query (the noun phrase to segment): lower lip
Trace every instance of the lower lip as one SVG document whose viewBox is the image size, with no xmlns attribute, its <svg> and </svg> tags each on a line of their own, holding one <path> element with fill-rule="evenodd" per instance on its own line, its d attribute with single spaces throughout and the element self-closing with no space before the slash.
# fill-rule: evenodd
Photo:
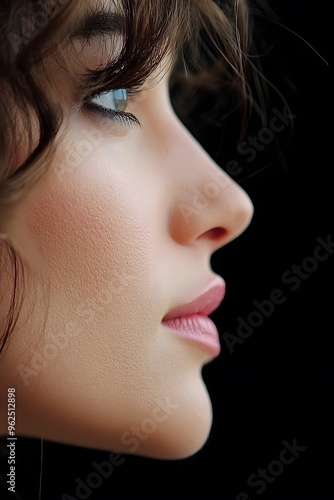
<svg viewBox="0 0 334 500">
<path fill-rule="evenodd" d="M 208 316 L 196 314 L 186 316 L 172 319 L 166 321 L 162 321 L 163 325 L 175 331 L 180 336 L 194 343 L 203 349 L 209 352 L 213 357 L 217 357 L 221 350 L 219 339 L 218 331 L 214 323 Z"/>
</svg>

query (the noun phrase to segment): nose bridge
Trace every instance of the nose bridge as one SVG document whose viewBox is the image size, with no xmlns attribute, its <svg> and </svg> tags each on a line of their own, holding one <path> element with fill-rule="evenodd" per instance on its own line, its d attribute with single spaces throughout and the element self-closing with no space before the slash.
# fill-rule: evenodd
<svg viewBox="0 0 334 500">
<path fill-rule="evenodd" d="M 249 225 L 253 212 L 253 205 L 245 191 L 234 181 L 216 164 L 182 124 L 176 119 L 170 132 L 169 143 L 169 167 L 173 174 L 174 196 L 172 203 L 169 227 L 172 235 L 177 241 L 183 244 L 196 239 L 205 237 L 210 239 L 216 248 L 234 239 Z"/>
</svg>

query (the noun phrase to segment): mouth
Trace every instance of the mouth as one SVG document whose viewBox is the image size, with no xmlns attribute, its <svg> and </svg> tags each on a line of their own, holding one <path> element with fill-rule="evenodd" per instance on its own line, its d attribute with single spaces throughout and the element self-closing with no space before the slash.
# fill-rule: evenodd
<svg viewBox="0 0 334 500">
<path fill-rule="evenodd" d="M 192 300 L 179 305 L 169 311 L 162 320 L 162 324 L 169 329 L 175 334 L 183 338 L 205 350 L 213 357 L 217 357 L 221 350 L 218 331 L 213 321 L 208 317 L 221 303 L 225 295 L 226 286 L 224 280 L 218 275 L 206 290 Z"/>
</svg>

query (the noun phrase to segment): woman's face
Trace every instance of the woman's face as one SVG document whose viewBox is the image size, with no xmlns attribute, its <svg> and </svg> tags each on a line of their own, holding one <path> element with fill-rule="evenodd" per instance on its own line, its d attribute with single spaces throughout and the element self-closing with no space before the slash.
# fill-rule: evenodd
<svg viewBox="0 0 334 500">
<path fill-rule="evenodd" d="M 126 110 L 137 117 L 142 126 L 120 123 L 88 109 L 75 111 L 69 103 L 54 158 L 46 174 L 16 210 L 8 225 L 8 236 L 27 263 L 27 273 L 31 279 L 21 317 L 22 328 L 17 328 L 1 363 L 2 402 L 8 387 L 16 387 L 17 413 L 16 433 L 82 446 L 162 458 L 181 458 L 195 453 L 207 440 L 212 418 L 210 399 L 201 375 L 202 366 L 218 355 L 198 342 L 183 337 L 161 323 L 170 310 L 195 298 L 211 286 L 223 281 L 211 271 L 210 260 L 213 253 L 239 235 L 250 223 L 253 207 L 246 193 L 217 166 L 183 126 L 174 113 L 169 100 L 167 72 L 162 64 L 145 84 L 143 92 L 130 101 Z M 92 43 L 80 54 L 91 64 L 100 58 Z M 110 92 L 103 104 L 110 103 L 115 95 Z"/>
</svg>

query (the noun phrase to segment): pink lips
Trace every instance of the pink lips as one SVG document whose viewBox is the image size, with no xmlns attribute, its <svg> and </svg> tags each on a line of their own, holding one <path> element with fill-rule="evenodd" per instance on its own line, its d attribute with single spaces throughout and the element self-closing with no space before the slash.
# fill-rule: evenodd
<svg viewBox="0 0 334 500">
<path fill-rule="evenodd" d="M 220 352 L 220 347 L 218 331 L 214 323 L 208 316 L 219 306 L 223 299 L 225 294 L 225 283 L 222 278 L 217 277 L 207 290 L 190 302 L 181 305 L 174 308 L 166 314 L 162 321 L 165 326 L 171 329 L 178 335 L 191 341 L 207 351 L 214 357 L 218 356 Z"/>
</svg>

